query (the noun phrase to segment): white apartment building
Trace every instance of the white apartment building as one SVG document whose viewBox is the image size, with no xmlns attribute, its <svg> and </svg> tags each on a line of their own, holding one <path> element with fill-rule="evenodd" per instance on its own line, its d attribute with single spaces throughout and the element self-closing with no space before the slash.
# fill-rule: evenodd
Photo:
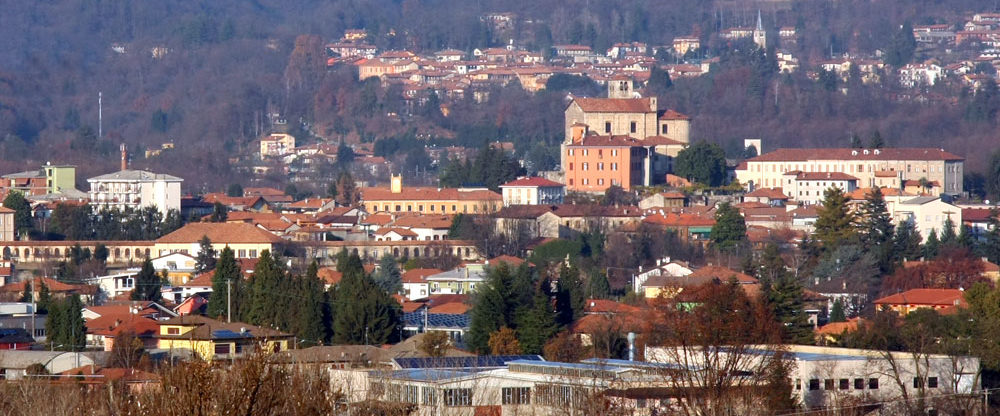
<svg viewBox="0 0 1000 416">
<path fill-rule="evenodd" d="M 902 200 L 894 204 L 890 212 L 896 225 L 906 221 L 912 222 L 925 241 L 933 230 L 940 236 L 945 222 L 949 217 L 954 225 L 953 231 L 957 234 L 962 223 L 962 209 L 954 205 L 947 203 L 936 197 L 916 197 L 910 199 Z"/>
<path fill-rule="evenodd" d="M 735 170 L 737 180 L 749 190 L 762 187 L 769 188 L 783 187 L 786 173 L 797 171 L 812 173 L 843 173 L 857 178 L 857 187 L 867 188 L 878 185 L 877 178 L 888 176 L 897 177 L 902 181 L 925 178 L 929 181 L 936 181 L 941 184 L 944 193 L 959 194 L 963 192 L 964 159 L 943 149 L 931 148 L 895 148 L 873 149 L 827 148 L 790 149 L 786 148 L 763 154 L 745 161 Z"/>
<path fill-rule="evenodd" d="M 527 178 L 520 178 L 504 184 L 500 186 L 502 194 L 504 206 L 517 205 L 551 205 L 562 204 L 565 196 L 565 185 L 546 179 L 539 177 L 529 177 Z"/>
<path fill-rule="evenodd" d="M 858 178 L 850 175 L 838 172 L 813 172 L 791 171 L 784 174 L 782 189 L 790 199 L 809 205 L 821 203 L 824 197 L 824 192 L 831 187 L 838 188 L 846 194 L 857 189 Z"/>
<path fill-rule="evenodd" d="M 139 209 L 152 206 L 156 208 L 165 215 L 170 209 L 180 210 L 181 183 L 183 179 L 171 175 L 151 173 L 147 171 L 128 169 L 87 179 L 90 186 L 89 198 L 92 205 L 98 210 L 105 208 L 123 210 L 127 208 Z"/>
</svg>

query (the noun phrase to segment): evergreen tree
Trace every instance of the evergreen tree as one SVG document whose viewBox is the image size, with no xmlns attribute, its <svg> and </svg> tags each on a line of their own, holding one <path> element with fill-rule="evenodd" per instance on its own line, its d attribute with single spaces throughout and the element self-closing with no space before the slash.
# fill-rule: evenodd
<svg viewBox="0 0 1000 416">
<path fill-rule="evenodd" d="M 220 202 L 216 202 L 213 206 L 213 212 L 210 218 L 210 222 L 226 222 L 228 215 L 228 208 Z"/>
<path fill-rule="evenodd" d="M 207 236 L 203 236 L 199 242 L 200 248 L 196 260 L 195 273 L 200 274 L 206 272 L 215 268 L 217 260 L 217 251 L 213 248 L 212 243 Z"/>
<path fill-rule="evenodd" d="M 763 296 L 777 320 L 783 324 L 786 341 L 797 343 L 811 343 L 813 335 L 812 325 L 808 321 L 808 316 L 805 312 L 803 304 L 803 289 L 799 283 L 792 274 L 788 272 L 785 262 L 781 257 L 777 245 L 769 244 L 762 253 L 759 267 L 757 268 Z"/>
<path fill-rule="evenodd" d="M 842 322 L 846 321 L 846 317 L 843 302 L 839 298 L 834 301 L 830 314 L 829 322 Z"/>
<path fill-rule="evenodd" d="M 515 315 L 519 309 L 529 307 L 532 305 L 535 282 L 534 270 L 527 262 L 523 262 L 515 271 L 511 284 L 507 302 L 508 308 L 512 308 Z"/>
<path fill-rule="evenodd" d="M 917 44 L 912 28 L 909 22 L 905 22 L 893 35 L 889 44 L 885 49 L 884 59 L 885 63 L 894 67 L 900 67 L 909 63 L 912 59 L 916 50 Z"/>
<path fill-rule="evenodd" d="M 15 236 L 23 236 L 34 229 L 34 224 L 30 204 L 27 200 L 22 192 L 18 191 L 12 191 L 7 194 L 3 201 L 3 207 L 14 210 L 14 230 Z"/>
<path fill-rule="evenodd" d="M 849 197 L 836 187 L 830 187 L 824 191 L 822 206 L 818 208 L 818 217 L 814 226 L 814 232 L 815 238 L 822 242 L 824 250 L 831 251 L 854 236 L 854 215 L 848 207 Z"/>
<path fill-rule="evenodd" d="M 990 218 L 988 224 L 988 229 L 982 249 L 989 261 L 996 263 L 1000 263 L 1000 217 L 999 219 L 1000 213 L 997 209 L 992 209 L 990 213 Z"/>
<path fill-rule="evenodd" d="M 885 142 L 879 130 L 875 130 L 872 136 L 869 141 L 869 148 L 876 149 L 880 149 L 885 146 Z"/>
<path fill-rule="evenodd" d="M 600 272 L 591 273 L 591 276 L 588 282 L 588 293 L 590 298 L 599 299 L 607 299 L 610 295 L 611 291 L 609 282 L 606 275 Z"/>
<path fill-rule="evenodd" d="M 239 311 L 241 305 L 236 302 L 237 296 L 233 296 L 233 302 L 230 306 L 229 299 L 230 293 L 239 293 L 242 289 L 242 280 L 239 265 L 235 258 L 234 251 L 226 245 L 221 252 L 212 277 L 212 286 L 213 290 L 208 302 L 206 309 L 207 316 L 214 318 L 227 316 L 228 311 L 227 308 L 232 307 L 233 311 Z"/>
<path fill-rule="evenodd" d="M 924 246 L 924 257 L 929 260 L 936 258 L 939 252 L 940 248 L 940 241 L 936 229 L 932 229 L 930 233 Z"/>
<path fill-rule="evenodd" d="M 333 339 L 334 343 L 351 344 L 380 345 L 393 342 L 398 339 L 401 322 L 401 315 L 399 303 L 375 284 L 364 272 L 362 267 L 345 267 L 341 281 L 337 286 L 334 303 L 334 332 Z M 351 255 L 349 260 L 345 261 L 345 266 L 355 264 L 360 265 L 362 260 L 356 255 Z"/>
<path fill-rule="evenodd" d="M 66 350 L 71 351 L 81 351 L 85 348 L 86 342 L 86 331 L 85 322 L 82 315 L 82 310 L 84 306 L 79 295 L 75 294 L 64 301 L 66 305 L 63 313 L 64 317 L 64 333 L 65 339 L 63 343 Z"/>
<path fill-rule="evenodd" d="M 520 345 L 523 352 L 527 354 L 542 354 L 545 343 L 559 332 L 559 326 L 556 320 L 557 316 L 553 310 L 548 292 L 548 280 L 543 280 L 537 289 L 533 301 L 533 306 L 519 314 L 517 332 Z"/>
<path fill-rule="evenodd" d="M 227 196 L 232 197 L 244 197 L 244 189 L 239 183 L 234 183 L 229 185 L 226 192 Z"/>
<path fill-rule="evenodd" d="M 972 231 L 970 227 L 966 224 L 961 224 L 959 232 L 957 239 L 957 243 L 958 247 L 969 249 L 969 250 L 974 252 L 978 252 L 977 240 Z"/>
<path fill-rule="evenodd" d="M 700 141 L 679 152 L 675 160 L 674 169 L 676 174 L 689 180 L 710 186 L 721 186 L 726 178 L 725 152 L 720 146 Z"/>
<path fill-rule="evenodd" d="M 323 290 L 323 284 L 318 276 L 318 263 L 314 260 L 310 265 L 305 276 L 299 279 L 298 302 L 298 310 L 296 316 L 297 324 L 295 334 L 303 346 L 321 345 L 327 337 L 324 319 L 324 306 L 325 300 Z"/>
<path fill-rule="evenodd" d="M 892 274 L 894 266 L 894 252 L 893 248 L 894 227 L 886 206 L 885 200 L 880 188 L 876 187 L 866 195 L 866 199 L 861 208 L 858 229 L 862 244 L 875 251 L 879 261 L 880 270 L 882 275 Z"/>
<path fill-rule="evenodd" d="M 859 149 L 864 148 L 864 146 L 862 142 L 860 137 L 856 134 L 852 134 L 850 140 L 850 147 L 855 149 Z"/>
<path fill-rule="evenodd" d="M 489 353 L 489 335 L 503 327 L 515 327 L 512 318 L 513 311 L 509 307 L 508 300 L 510 296 L 511 278 L 507 264 L 503 263 L 490 269 L 486 281 L 477 286 L 473 299 L 473 306 L 470 312 L 470 327 L 467 341 L 470 348 L 474 351 L 485 353 Z"/>
<path fill-rule="evenodd" d="M 48 313 L 46 317 L 46 331 L 47 341 L 51 348 L 62 344 L 65 339 L 66 328 L 65 310 L 66 310 L 64 302 L 57 301 L 51 303 L 48 309 Z"/>
<path fill-rule="evenodd" d="M 248 302 L 246 316 L 247 321 L 252 324 L 273 327 L 285 327 L 284 323 L 281 318 L 284 312 L 281 307 L 281 302 L 277 299 L 282 293 L 280 281 L 284 279 L 284 272 L 272 256 L 269 250 L 263 250 L 256 265 L 248 286 Z"/>
<path fill-rule="evenodd" d="M 130 297 L 131 300 L 138 300 L 159 302 L 161 298 L 161 280 L 154 270 L 150 259 L 146 259 L 143 264 L 138 274 L 135 279 L 135 285 Z"/>
<path fill-rule="evenodd" d="M 586 298 L 583 285 L 580 276 L 580 270 L 574 265 L 566 265 L 565 262 L 561 265 L 559 272 L 558 290 L 556 300 L 557 319 L 560 324 L 564 325 L 568 325 L 583 316 L 586 302 Z"/>
<path fill-rule="evenodd" d="M 720 204 L 716 212 L 715 217 L 716 222 L 712 227 L 710 234 L 710 242 L 717 249 L 725 251 L 733 250 L 742 247 L 747 243 L 746 226 L 745 220 L 738 210 L 727 202 Z"/>
<path fill-rule="evenodd" d="M 50 292 L 46 284 L 43 281 L 39 282 L 38 296 L 38 300 L 36 304 L 37 312 L 40 313 L 46 313 L 52 303 L 52 300 Z"/>
<path fill-rule="evenodd" d="M 893 243 L 894 249 L 894 261 L 900 263 L 919 259 L 924 256 L 922 245 L 922 237 L 912 221 L 902 221 L 896 228 L 896 232 Z"/>
<path fill-rule="evenodd" d="M 392 255 L 384 255 L 379 262 L 379 269 L 371 276 L 377 286 L 378 286 L 384 291 L 390 294 L 396 294 L 402 291 L 402 286 L 401 273 L 396 260 Z"/>
<path fill-rule="evenodd" d="M 940 245 L 944 247 L 955 247 L 958 243 L 958 239 L 956 234 L 955 225 L 949 215 L 942 225 L 942 231 L 940 235 Z"/>
<path fill-rule="evenodd" d="M 26 281 L 21 296 L 17 302 L 28 303 L 32 302 L 33 295 L 32 290 L 33 290 L 31 281 Z"/>
<path fill-rule="evenodd" d="M 93 258 L 102 264 L 106 263 L 107 259 L 110 255 L 110 251 L 106 245 L 102 244 L 97 244 L 93 253 Z"/>
</svg>

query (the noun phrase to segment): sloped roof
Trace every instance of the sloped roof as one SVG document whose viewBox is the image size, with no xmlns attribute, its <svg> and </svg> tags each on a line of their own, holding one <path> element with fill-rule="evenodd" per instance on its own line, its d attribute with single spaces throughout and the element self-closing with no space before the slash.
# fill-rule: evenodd
<svg viewBox="0 0 1000 416">
<path fill-rule="evenodd" d="M 207 237 L 215 244 L 277 243 L 282 241 L 280 237 L 252 225 L 244 223 L 204 223 L 198 222 L 187 224 L 181 228 L 156 240 L 156 243 L 194 243 L 200 241 L 202 237 Z"/>
<path fill-rule="evenodd" d="M 625 99 L 617 98 L 576 98 L 573 102 L 579 105 L 584 112 L 604 112 L 627 113 L 649 113 L 656 110 L 651 110 L 650 98 L 629 98 Z"/>
<path fill-rule="evenodd" d="M 826 160 L 936 160 L 959 161 L 964 160 L 964 158 L 938 148 L 895 148 L 873 149 L 831 148 L 783 148 L 751 158 L 748 162 L 793 161 Z M 867 155 L 864 150 L 868 150 Z"/>
<path fill-rule="evenodd" d="M 671 109 L 666 109 L 668 110 L 663 110 L 659 112 L 658 120 L 689 120 L 692 118 L 689 116 Z"/>
<path fill-rule="evenodd" d="M 108 181 L 127 181 L 131 182 L 148 181 L 157 181 L 180 182 L 184 180 L 182 178 L 166 174 L 159 174 L 141 170 L 132 170 L 128 169 L 125 170 L 89 178 L 87 182 Z"/>
<path fill-rule="evenodd" d="M 394 193 L 388 188 L 365 187 L 361 189 L 362 201 L 398 201 L 402 200 L 461 201 L 499 201 L 503 199 L 501 195 L 487 189 L 432 188 L 428 187 L 403 187 L 400 193 Z"/>
<path fill-rule="evenodd" d="M 756 197 L 758 198 L 762 197 L 775 200 L 787 200 L 788 198 L 783 192 L 783 188 L 758 188 L 751 192 L 745 195 L 745 197 Z"/>
<path fill-rule="evenodd" d="M 718 278 L 723 282 L 727 282 L 731 277 L 735 277 L 738 282 L 744 284 L 757 283 L 757 279 L 744 273 L 730 269 L 726 267 L 714 265 L 709 265 L 693 271 L 690 277 L 713 277 Z"/>
<path fill-rule="evenodd" d="M 244 338 L 251 339 L 255 338 L 278 337 L 290 337 L 292 335 L 275 330 L 239 322 L 228 323 L 198 315 L 186 315 L 159 322 L 159 325 L 169 325 L 196 326 L 196 328 L 182 335 L 173 335 L 157 334 L 158 338 L 194 339 L 205 340 Z"/>
<path fill-rule="evenodd" d="M 646 217 L 643 221 L 644 223 L 671 227 L 684 227 L 713 226 L 716 222 L 714 218 L 710 217 L 706 217 L 694 214 L 680 213 L 668 213 L 662 214 L 653 214 Z"/>
<path fill-rule="evenodd" d="M 447 229 L 451 227 L 453 219 L 453 215 L 423 215 L 418 214 L 414 215 L 403 215 L 398 217 L 391 223 L 392 227 L 417 228 L 442 229 Z"/>
<path fill-rule="evenodd" d="M 920 305 L 943 306 L 967 305 L 964 299 L 964 291 L 957 289 L 912 289 L 904 292 L 895 294 L 878 299 L 874 303 L 877 305 Z"/>
<path fill-rule="evenodd" d="M 566 185 L 540 177 L 526 177 L 514 180 L 501 185 L 501 187 L 561 187 Z"/>
</svg>

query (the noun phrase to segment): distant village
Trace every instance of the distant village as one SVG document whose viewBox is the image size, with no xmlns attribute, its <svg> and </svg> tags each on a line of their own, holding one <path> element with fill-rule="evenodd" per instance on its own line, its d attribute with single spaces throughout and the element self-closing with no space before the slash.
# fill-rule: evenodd
<svg viewBox="0 0 1000 416">
<path fill-rule="evenodd" d="M 53 163 L 0 176 L 0 197 L 23 196 L 23 205 L 0 207 L 0 379 L 15 380 L 49 374 L 56 381 L 86 374 L 88 382 L 119 380 L 133 387 L 159 384 L 161 376 L 144 370 L 118 371 L 109 360 L 122 334 L 136 337 L 152 359 L 233 362 L 267 350 L 278 364 L 306 364 L 327 372 L 332 383 L 354 386 L 343 392 L 345 404 L 374 399 L 411 404 L 419 414 L 517 414 L 532 406 L 540 415 L 582 410 L 594 392 L 634 414 L 668 414 L 698 397 L 711 382 L 695 376 L 717 364 L 707 357 L 741 357 L 740 378 L 760 375 L 775 354 L 796 364 L 786 375 L 790 395 L 806 410 L 842 405 L 844 397 L 886 404 L 918 391 L 921 397 L 962 397 L 981 404 L 980 358 L 959 354 L 914 354 L 849 347 L 837 342 L 869 325 L 861 310 L 891 311 L 902 317 L 927 309 L 948 315 L 969 307 L 964 284 L 932 284 L 885 294 L 859 287 L 838 262 L 827 276 L 803 279 L 798 308 L 807 336 L 784 345 L 705 346 L 697 351 L 652 342 L 663 331 L 650 316 L 667 302 L 677 310 L 694 310 L 706 302 L 707 287 L 729 287 L 752 299 L 774 288 L 735 256 L 708 256 L 698 263 L 666 255 L 640 259 L 639 267 L 603 267 L 610 293 L 576 292 L 580 308 L 560 331 L 582 348 L 611 352 L 562 361 L 539 349 L 500 348 L 483 355 L 471 348 L 475 310 L 497 271 L 524 270 L 542 277 L 538 294 L 561 286 L 562 269 L 580 266 L 576 254 L 557 250 L 599 234 L 607 244 L 674 235 L 671 245 L 708 252 L 726 243 L 746 244 L 746 257 L 758 262 L 770 248 L 784 252 L 780 273 L 799 269 L 792 263 L 831 226 L 822 219 L 833 195 L 842 195 L 844 213 L 861 218 L 878 192 L 891 227 L 911 229 L 920 248 L 961 232 L 968 241 L 985 242 L 1000 220 L 995 204 L 969 201 L 963 186 L 964 158 L 945 149 L 862 145 L 846 148 L 773 148 L 763 139 L 747 138 L 749 158 L 724 163 L 725 186 L 711 187 L 676 173 L 678 161 L 691 148 L 691 118 L 638 92 L 657 64 L 674 79 L 709 74 L 714 60 L 691 58 L 701 46 L 699 36 L 677 37 L 670 45 L 616 44 L 605 52 L 578 45 L 554 45 L 550 53 L 522 50 L 516 44 L 466 53 L 449 49 L 424 57 L 405 51 L 381 51 L 366 43 L 365 31 L 349 31 L 328 46 L 328 65 L 356 65 L 360 78 L 401 85 L 406 100 L 485 94 L 485 86 L 518 81 L 525 90 L 539 91 L 553 74 L 583 75 L 607 87 L 605 97 L 568 97 L 558 169 L 509 180 L 497 188 L 416 186 L 367 144 L 352 146 L 353 169 L 387 181 L 348 178 L 337 184 L 337 195 L 300 198 L 279 189 L 249 186 L 198 194 L 184 188 L 184 178 L 131 168 L 129 149 L 122 145 L 120 170 L 86 179 L 87 190 L 78 190 L 75 166 Z M 397 266 L 399 287 L 390 293 L 400 317 L 395 344 L 314 342 L 304 348 L 293 330 L 241 322 L 208 313 L 210 299 L 219 295 L 215 269 L 204 269 L 204 254 L 231 250 L 241 280 L 252 280 L 264 253 L 280 254 L 289 269 L 304 270 L 314 261 L 323 292 L 333 292 L 348 278 L 343 259 L 356 255 L 366 276 Z M 900 67 L 894 76 L 914 89 L 951 78 L 971 87 L 998 74 L 973 71 L 978 63 L 999 60 L 1000 14 L 978 13 L 958 28 L 948 25 L 913 26 L 919 45 L 941 49 L 976 43 L 976 55 L 951 62 L 943 59 Z M 157 222 L 173 225 L 152 238 L 45 239 L 56 223 L 65 228 L 67 207 L 89 207 L 91 214 L 157 212 Z M 262 136 L 245 170 L 249 178 L 278 169 L 294 178 L 298 161 L 339 158 L 339 145 L 299 145 L 289 132 L 277 131 Z M 51 318 L 37 307 L 42 297 L 80 300 L 85 345 L 55 344 Z M 846 56 L 810 63 L 845 78 L 856 67 L 866 80 L 888 69 L 879 56 Z M 796 27 L 765 28 L 759 16 L 756 27 L 724 29 L 718 36 L 727 39 L 747 38 L 765 48 L 774 32 L 784 43 L 796 41 Z M 88 259 L 102 253 L 101 267 L 69 277 L 58 270 L 85 252 Z M 975 255 L 973 282 L 998 283 L 1000 265 Z M 147 263 L 159 276 L 155 301 L 134 298 Z M 781 73 L 799 71 L 801 59 L 779 49 L 776 54 Z M 922 254 L 899 260 L 899 268 L 924 268 L 935 260 Z M 454 148 L 434 151 L 467 160 L 478 149 Z M 510 25 L 515 13 L 484 15 L 494 25 Z M 464 223 L 485 232 L 479 241 L 459 232 Z M 635 197 L 628 203 L 603 203 L 615 191 Z M 549 312 L 560 302 L 555 295 L 533 305 Z M 653 56 L 664 50 L 677 64 L 660 64 Z M 611 332 L 618 338 L 613 349 L 600 340 Z M 490 146 L 509 153 L 512 144 L 497 141 Z M 733 409 L 752 409 L 753 401 L 736 402 Z M 445 334 L 433 350 L 425 339 Z"/>
</svg>

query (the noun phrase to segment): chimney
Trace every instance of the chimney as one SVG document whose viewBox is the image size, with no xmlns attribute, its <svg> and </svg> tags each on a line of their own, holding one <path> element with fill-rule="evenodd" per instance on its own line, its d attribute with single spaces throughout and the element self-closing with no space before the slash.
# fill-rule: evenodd
<svg viewBox="0 0 1000 416">
<path fill-rule="evenodd" d="M 402 177 L 401 173 L 397 174 L 391 175 L 390 191 L 394 194 L 398 194 L 402 192 Z"/>
<path fill-rule="evenodd" d="M 120 146 L 121 158 L 121 170 L 127 170 L 128 167 L 127 148 L 126 144 L 122 143 Z"/>
</svg>

